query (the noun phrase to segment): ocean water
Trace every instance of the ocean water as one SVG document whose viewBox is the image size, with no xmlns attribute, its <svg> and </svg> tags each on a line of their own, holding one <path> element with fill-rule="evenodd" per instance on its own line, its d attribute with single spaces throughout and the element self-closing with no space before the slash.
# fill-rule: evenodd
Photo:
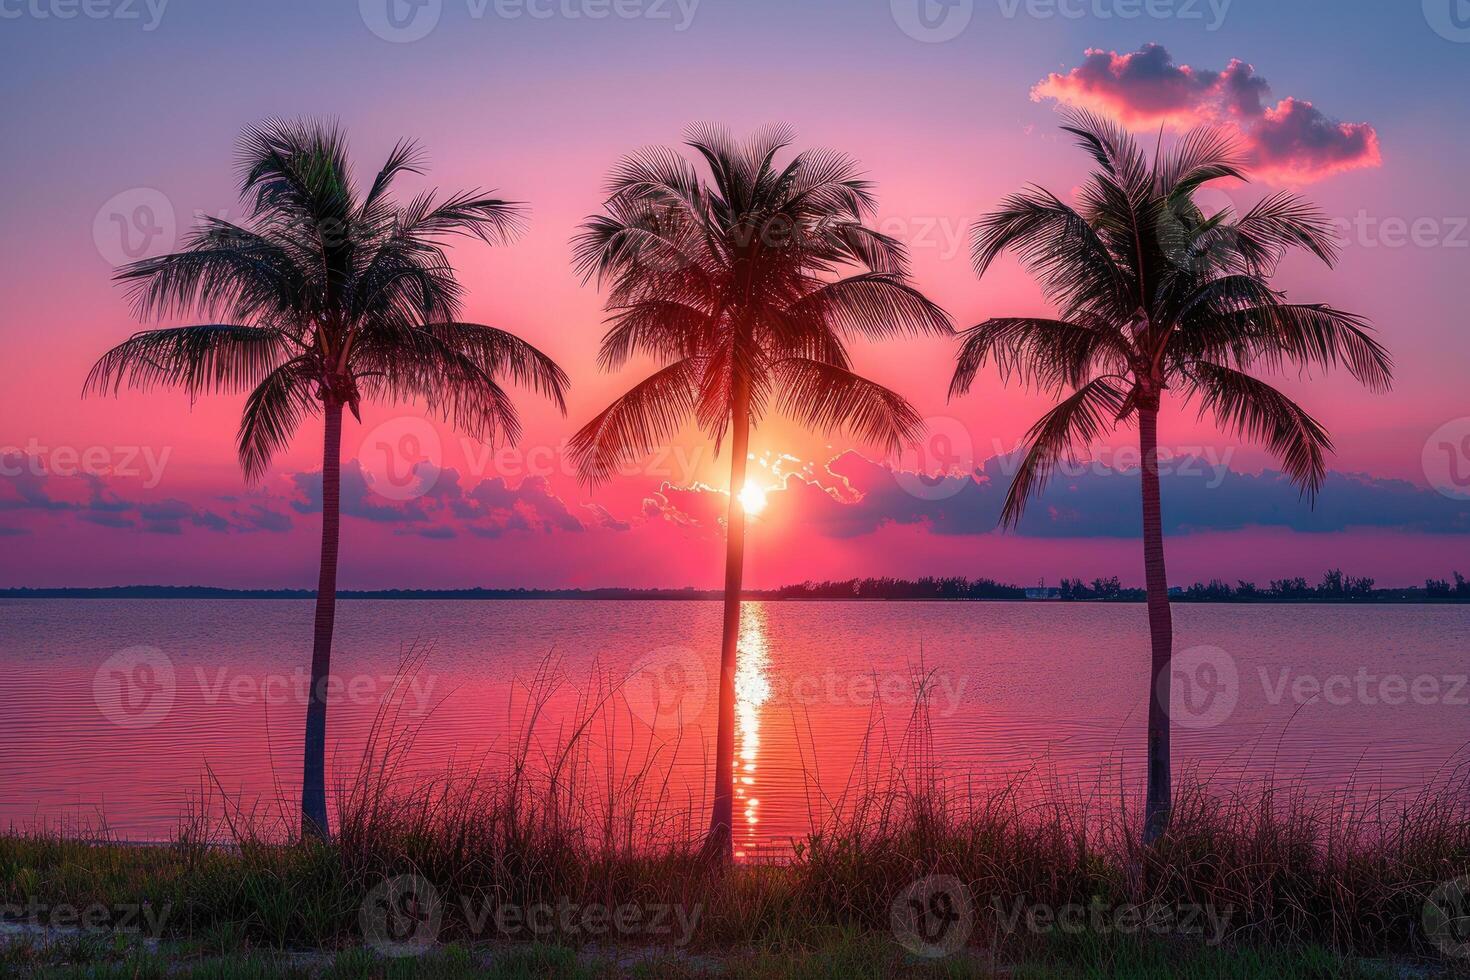
<svg viewBox="0 0 1470 980">
<path fill-rule="evenodd" d="M 1141 768 L 1148 660 L 1145 608 L 1140 604 L 881 602 L 752 602 L 744 610 L 737 682 L 738 841 L 743 848 L 779 846 L 805 833 L 816 815 L 844 805 L 867 778 L 893 776 L 905 766 L 971 782 L 1108 794 L 1134 793 Z M 167 839 L 201 794 L 287 811 L 297 785 L 313 606 L 298 600 L 0 600 L 0 734 L 0 826 L 105 828 L 123 839 Z M 352 780 L 375 724 L 413 733 L 404 764 L 435 776 L 501 765 L 534 714 L 538 744 L 557 744 L 593 713 L 581 736 L 589 753 L 653 775 L 674 808 L 700 813 L 708 797 L 714 735 L 719 604 L 700 601 L 348 601 L 339 604 L 328 760 L 334 786 Z M 1175 605 L 1174 765 L 1222 782 L 1273 776 L 1328 788 L 1412 790 L 1451 771 L 1470 737 L 1470 606 Z"/>
</svg>

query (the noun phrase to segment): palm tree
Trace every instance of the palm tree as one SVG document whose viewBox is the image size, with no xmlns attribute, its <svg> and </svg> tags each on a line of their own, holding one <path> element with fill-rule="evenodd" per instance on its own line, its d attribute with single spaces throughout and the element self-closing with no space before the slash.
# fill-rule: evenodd
<svg viewBox="0 0 1470 980">
<path fill-rule="evenodd" d="M 661 365 L 576 433 L 569 447 L 584 479 L 591 484 L 607 478 L 621 462 L 640 459 L 693 421 L 719 448 L 728 436 L 731 455 L 714 797 L 706 855 L 721 862 L 731 858 L 732 836 L 736 647 L 740 616 L 745 518 L 740 496 L 745 484 L 750 431 L 773 411 L 824 431 L 842 427 L 863 439 L 893 448 L 922 429 L 921 418 L 901 396 L 853 372 L 845 343 L 853 336 L 880 338 L 903 333 L 952 334 L 947 315 L 908 283 L 906 251 L 900 243 L 863 223 L 875 207 L 871 191 L 848 156 L 825 150 L 804 151 L 780 167 L 774 159 L 793 139 L 783 127 L 764 130 L 741 144 L 717 128 L 695 127 L 685 141 L 708 166 L 708 183 L 680 153 L 668 148 L 648 148 L 627 158 L 613 171 L 603 213 L 589 218 L 575 241 L 576 267 L 583 277 L 609 283 L 609 327 L 601 346 L 600 366 L 610 372 L 640 354 Z"/>
<path fill-rule="evenodd" d="M 1193 130 L 1151 164 L 1125 131 L 1088 113 L 1074 113 L 1064 126 L 1099 165 L 1078 194 L 1075 208 L 1041 187 L 1011 196 L 973 227 L 973 261 L 981 277 L 1000 254 L 1011 250 L 1042 284 L 1059 317 L 993 318 L 964 331 L 950 397 L 966 394 L 982 366 L 993 360 L 1001 375 L 1063 398 L 1027 432 L 1025 451 L 1003 506 L 1002 524 L 1014 527 L 1028 501 L 1044 486 L 1057 460 L 1135 417 L 1140 439 L 1145 570 L 1152 659 L 1147 744 L 1147 784 L 1143 839 L 1150 844 L 1166 829 L 1171 799 L 1168 707 L 1171 682 L 1172 626 L 1165 571 L 1157 445 L 1157 417 L 1165 391 L 1173 391 L 1239 437 L 1261 442 L 1280 459 L 1285 474 L 1313 499 L 1324 481 L 1331 440 L 1322 426 L 1290 398 L 1248 372 L 1295 365 L 1302 373 L 1341 365 L 1371 390 L 1389 389 L 1392 361 L 1363 318 L 1325 305 L 1294 304 L 1268 284 L 1282 256 L 1300 247 L 1330 265 L 1337 257 L 1330 223 L 1317 209 L 1289 192 L 1271 194 L 1237 218 L 1229 209 L 1207 216 L 1194 203 L 1195 190 L 1213 179 L 1246 179 L 1230 137 L 1209 129 Z"/>
<path fill-rule="evenodd" d="M 472 191 L 442 197 L 427 191 L 400 205 L 388 196 L 396 176 L 423 173 L 421 154 L 413 142 L 398 143 L 364 195 L 355 189 L 343 132 L 333 123 L 271 120 L 246 130 L 239 141 L 241 196 L 248 216 L 245 225 L 204 217 L 179 252 L 137 261 L 119 270 L 140 319 L 197 315 L 214 323 L 141 331 L 107 353 L 93 366 L 83 392 L 176 385 L 191 395 L 248 391 L 238 434 L 238 456 L 247 482 L 257 482 L 306 417 L 320 413 L 324 420 L 321 555 L 304 748 L 302 833 L 325 838 L 329 834 L 325 789 L 326 694 L 335 613 L 339 531 L 340 451 L 344 406 L 357 418 L 361 400 L 416 401 L 478 439 L 518 438 L 519 419 L 502 379 L 532 386 L 564 409 L 565 374 L 549 357 L 504 330 L 457 321 L 462 291 L 444 249 L 451 235 L 473 236 L 491 244 L 510 240 L 518 229 L 520 206 Z"/>
</svg>

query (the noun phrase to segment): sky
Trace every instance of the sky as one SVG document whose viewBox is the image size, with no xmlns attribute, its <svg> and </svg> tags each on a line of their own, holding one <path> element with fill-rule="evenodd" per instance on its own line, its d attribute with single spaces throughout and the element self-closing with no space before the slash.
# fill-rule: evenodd
<svg viewBox="0 0 1470 980">
<path fill-rule="evenodd" d="M 320 522 L 320 430 L 308 424 L 259 485 L 244 484 L 233 448 L 243 395 L 190 399 L 178 390 L 82 399 L 82 381 L 96 357 L 140 327 L 110 275 L 116 264 L 169 250 L 200 213 L 239 219 L 234 145 L 242 129 L 269 116 L 337 118 L 350 135 L 359 175 L 370 174 L 400 137 L 421 141 L 430 169 L 401 190 L 487 188 L 529 205 L 528 229 L 511 245 L 458 244 L 451 255 L 466 289 L 464 318 L 512 330 L 556 358 L 573 380 L 565 418 L 531 392 L 517 393 L 526 431 L 518 446 L 478 445 L 413 405 L 367 405 L 345 434 L 343 588 L 716 586 L 729 463 L 692 430 L 604 487 L 580 486 L 561 447 L 571 433 L 651 368 L 637 363 L 609 376 L 596 366 L 605 297 L 573 273 L 568 240 L 602 201 L 605 176 L 623 155 L 648 144 L 677 145 L 690 124 L 713 121 L 742 134 L 772 121 L 791 125 L 801 147 L 833 147 L 855 156 L 877 189 L 877 226 L 909 244 L 916 284 L 965 327 L 992 316 L 1051 313 L 1032 280 L 1009 258 L 978 281 L 968 258 L 969 225 L 1008 194 L 1034 182 L 1066 196 L 1086 178 L 1088 159 L 1057 131 L 1059 106 L 1085 107 L 1117 117 L 1150 146 L 1197 122 L 1231 128 L 1253 157 L 1255 181 L 1202 191 L 1205 204 L 1241 208 L 1282 187 L 1306 194 L 1340 225 L 1342 255 L 1336 269 L 1289 259 L 1276 282 L 1295 300 L 1324 302 L 1368 316 L 1396 359 L 1392 393 L 1365 392 L 1347 374 L 1279 379 L 1333 434 L 1332 476 L 1314 508 L 1281 480 L 1270 457 L 1175 405 L 1160 422 L 1171 582 L 1317 576 L 1330 566 L 1399 586 L 1470 569 L 1470 342 L 1470 184 L 1466 184 L 1470 16 L 1462 0 L 1375 2 L 1248 0 L 259 0 L 0 0 L 0 71 L 5 75 L 0 344 L 8 364 L 0 420 L 0 586 L 90 586 L 141 583 L 307 588 L 314 582 Z M 956 343 L 937 338 L 854 345 L 857 367 L 910 398 L 929 422 L 929 436 L 900 455 L 773 418 L 753 435 L 753 480 L 767 493 L 747 550 L 750 586 L 867 575 L 970 575 L 1025 582 L 1111 575 L 1141 581 L 1136 437 L 1123 429 L 1058 477 L 1015 532 L 994 529 L 1016 445 L 1049 402 L 986 371 L 966 398 L 946 399 Z"/>
</svg>

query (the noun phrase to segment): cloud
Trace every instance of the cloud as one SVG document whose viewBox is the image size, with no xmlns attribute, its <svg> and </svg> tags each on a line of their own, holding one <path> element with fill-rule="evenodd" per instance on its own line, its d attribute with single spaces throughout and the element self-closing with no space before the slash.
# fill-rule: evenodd
<svg viewBox="0 0 1470 980">
<path fill-rule="evenodd" d="M 551 490 L 546 478 L 531 475 L 513 487 L 503 478 L 485 479 L 467 491 L 453 467 L 438 470 L 421 495 L 406 501 L 390 500 L 374 492 L 356 460 L 349 460 L 342 465 L 340 503 L 342 515 L 380 523 L 404 525 L 400 532 L 432 539 L 450 539 L 460 530 L 491 539 L 512 532 L 539 533 L 581 533 L 591 526 L 618 531 L 631 527 L 597 507 L 572 508 Z M 301 514 L 321 512 L 321 475 L 319 471 L 291 475 L 296 496 L 290 505 Z M 583 521 L 578 512 L 586 512 L 589 520 Z"/>
<path fill-rule="evenodd" d="M 1065 73 L 1052 73 L 1031 89 L 1034 101 L 1047 99 L 1109 115 L 1132 129 L 1164 126 L 1177 130 L 1205 124 L 1234 128 L 1256 174 L 1274 182 L 1293 185 L 1309 183 L 1343 171 L 1381 165 L 1381 153 L 1377 131 L 1368 123 L 1343 123 L 1328 117 L 1310 102 L 1287 96 L 1272 106 L 1270 85 L 1248 63 L 1235 58 L 1221 72 L 1177 64 L 1166 48 L 1152 42 L 1128 54 L 1089 48 L 1081 64 Z"/>
<path fill-rule="evenodd" d="M 1161 478 L 1166 532 L 1175 536 L 1263 527 L 1313 533 L 1369 528 L 1426 533 L 1470 534 L 1470 503 L 1453 500 L 1405 481 L 1331 472 L 1314 508 L 1281 473 L 1271 470 L 1247 475 L 1195 456 L 1168 460 Z M 971 473 L 928 482 L 922 495 L 915 495 L 916 478 L 849 450 L 835 458 L 813 479 L 789 474 L 782 488 L 770 492 L 763 517 L 825 538 L 852 539 L 892 526 L 919 526 L 939 536 L 980 535 L 995 531 L 1015 464 L 1014 457 L 995 456 Z M 1141 534 L 1138 471 L 1088 463 L 1063 469 L 1030 504 L 1015 533 L 1032 538 L 1135 538 Z M 726 495 L 706 488 L 681 490 L 662 488 L 654 513 L 678 524 L 714 528 Z"/>
<path fill-rule="evenodd" d="M 74 516 L 78 520 L 101 527 L 137 529 L 147 533 L 180 534 L 188 524 L 214 532 L 289 531 L 292 525 L 289 515 L 257 502 L 246 509 L 232 506 L 224 512 L 176 498 L 157 500 L 135 500 L 126 498 L 105 477 L 92 473 L 58 476 L 47 473 L 42 459 L 11 454 L 3 456 L 4 469 L 0 471 L 0 511 L 31 511 Z M 233 506 L 238 498 L 216 497 L 214 501 Z"/>
</svg>

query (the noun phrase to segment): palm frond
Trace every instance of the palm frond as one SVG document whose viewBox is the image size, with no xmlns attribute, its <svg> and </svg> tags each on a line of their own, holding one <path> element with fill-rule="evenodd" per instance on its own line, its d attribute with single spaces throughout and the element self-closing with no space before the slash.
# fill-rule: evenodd
<svg viewBox="0 0 1470 980">
<path fill-rule="evenodd" d="M 319 410 L 321 404 L 314 396 L 315 374 L 308 359 L 296 358 L 278 367 L 265 376 L 246 399 L 237 438 L 238 457 L 247 483 L 259 482 L 276 454 L 286 448 L 303 418 Z"/>
<path fill-rule="evenodd" d="M 204 325 L 140 331 L 103 355 L 91 369 L 83 385 L 83 394 L 113 395 L 124 386 L 146 391 L 161 385 L 183 387 L 191 396 L 203 393 L 237 391 L 257 383 L 283 360 L 291 348 L 287 338 L 280 330 L 234 325 Z"/>
<path fill-rule="evenodd" d="M 194 312 L 247 322 L 261 315 L 300 314 L 306 311 L 305 276 L 290 242 L 270 237 L 217 218 L 203 217 L 200 226 L 191 233 L 180 252 L 146 258 L 120 268 L 113 278 L 123 285 L 139 319 L 152 319 Z"/>
<path fill-rule="evenodd" d="M 901 335 L 947 336 L 953 334 L 953 327 L 945 311 L 907 282 L 891 274 L 876 272 L 865 272 L 835 281 L 821 284 L 791 305 L 785 312 L 792 319 L 804 319 L 827 325 L 839 331 L 880 339 Z"/>
<path fill-rule="evenodd" d="M 807 358 L 786 358 L 773 365 L 777 409 L 802 424 L 824 433 L 841 429 L 889 451 L 897 451 L 904 444 L 917 438 L 923 428 L 923 419 L 909 402 L 891 390 L 841 367 Z"/>
<path fill-rule="evenodd" d="M 1027 503 L 1044 488 L 1057 462 L 1081 444 L 1090 443 L 1110 431 L 1125 410 L 1126 394 L 1112 378 L 1098 378 L 1087 383 L 1044 415 L 1026 434 L 1027 448 L 1009 487 L 1002 510 L 1001 523 L 1003 527 L 1014 527 L 1019 523 Z"/>
<path fill-rule="evenodd" d="M 1182 136 L 1171 152 L 1159 163 L 1155 177 L 1155 192 L 1175 201 L 1187 198 L 1205 183 L 1222 178 L 1246 179 L 1243 170 L 1245 159 L 1238 140 L 1229 130 L 1214 126 L 1195 127 Z"/>
<path fill-rule="evenodd" d="M 1234 247 L 1256 272 L 1271 273 L 1284 254 L 1294 248 L 1304 248 L 1329 266 L 1335 264 L 1339 251 L 1332 222 L 1320 209 L 1294 194 L 1282 191 L 1267 196 L 1245 213 L 1231 228 Z"/>
<path fill-rule="evenodd" d="M 661 369 L 632 388 L 596 416 L 573 436 L 568 445 L 569 455 L 583 482 L 590 484 L 601 483 L 613 476 L 619 464 L 638 460 L 673 438 L 694 413 L 699 369 L 695 361 L 679 360 Z"/>
<path fill-rule="evenodd" d="M 1366 319 L 1324 304 L 1268 304 L 1235 312 L 1229 319 L 1253 351 L 1269 363 L 1274 363 L 1277 352 L 1299 364 L 1327 369 L 1343 365 L 1355 379 L 1373 391 L 1384 392 L 1392 387 L 1393 363 L 1391 354 L 1372 334 L 1372 328 Z"/>
<path fill-rule="evenodd" d="M 564 415 L 566 408 L 565 395 L 570 383 L 565 371 L 548 356 L 532 345 L 507 331 L 478 324 L 455 322 L 425 324 L 421 329 L 433 335 L 440 343 L 464 352 L 490 377 L 508 376 L 515 383 L 532 388 L 552 401 Z"/>
<path fill-rule="evenodd" d="M 1263 381 L 1221 365 L 1198 361 L 1188 371 L 1194 393 L 1201 397 L 1200 414 L 1212 413 L 1221 428 L 1265 445 L 1281 462 L 1284 472 L 1308 496 L 1314 499 L 1326 476 L 1326 455 L 1332 451 L 1332 443 L 1325 429 L 1303 409 L 1281 392 Z"/>
<path fill-rule="evenodd" d="M 1129 282 L 1102 238 L 1083 216 L 1045 189 L 1033 188 L 1006 198 L 999 209 L 981 218 L 972 228 L 972 257 L 977 276 L 983 277 L 995 260 L 1006 251 L 1014 251 L 1019 259 L 1042 283 L 1048 296 L 1065 310 L 1089 308 L 1127 318 L 1137 307 L 1136 295 L 1130 293 Z"/>
<path fill-rule="evenodd" d="M 980 369 L 993 360 L 1004 382 L 1016 375 L 1024 384 L 1047 390 L 1082 386 L 1097 370 L 1118 371 L 1126 367 L 1128 352 L 1124 338 L 1101 321 L 1075 322 L 1040 318 L 993 318 L 961 332 L 962 342 L 949 392 L 951 400 L 968 393 Z"/>
</svg>

